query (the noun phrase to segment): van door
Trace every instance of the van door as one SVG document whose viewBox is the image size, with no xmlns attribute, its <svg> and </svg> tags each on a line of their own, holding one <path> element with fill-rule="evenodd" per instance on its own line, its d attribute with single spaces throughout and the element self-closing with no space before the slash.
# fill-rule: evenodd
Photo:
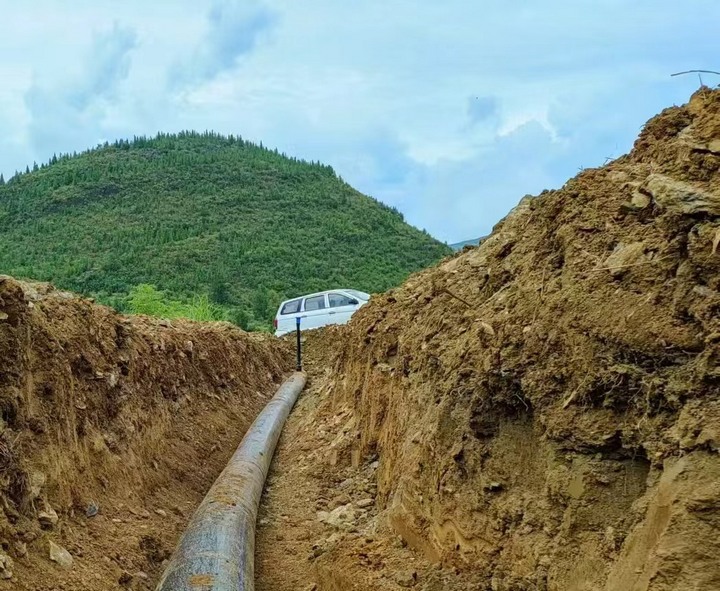
<svg viewBox="0 0 720 591">
<path fill-rule="evenodd" d="M 352 303 L 353 301 L 349 296 L 338 292 L 332 292 L 328 294 L 330 323 L 335 324 L 346 324 L 359 305 Z"/>
<path fill-rule="evenodd" d="M 323 327 L 328 324 L 328 311 L 327 298 L 326 293 L 305 298 L 303 304 L 303 310 L 301 324 L 301 330 Z"/>
</svg>

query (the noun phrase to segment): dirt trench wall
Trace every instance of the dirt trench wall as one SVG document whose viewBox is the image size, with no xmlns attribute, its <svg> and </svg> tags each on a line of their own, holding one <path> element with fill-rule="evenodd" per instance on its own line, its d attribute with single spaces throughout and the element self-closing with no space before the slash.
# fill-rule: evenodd
<svg viewBox="0 0 720 591">
<path fill-rule="evenodd" d="M 52 581 L 76 582 L 80 590 L 89 576 L 98 576 L 89 589 L 115 588 L 124 569 L 158 572 L 159 563 L 143 564 L 137 540 L 115 529 L 145 510 L 160 491 L 160 503 L 196 501 L 225 463 L 243 433 L 291 367 L 292 355 L 285 345 L 270 339 L 250 335 L 226 323 L 203 324 L 120 316 L 112 310 L 41 284 L 20 283 L 8 277 L 0 277 L 0 508 L 0 552 L 15 560 L 13 579 L 8 582 L 13 589 L 53 588 Z M 158 518 L 170 512 L 166 504 L 160 504 L 155 526 L 153 544 L 162 540 L 166 554 L 173 546 L 172 537 L 193 511 L 189 505 L 177 510 L 182 516 Z M 77 556 L 73 570 L 66 573 L 47 560 L 48 539 L 63 544 Z M 59 513 L 59 523 L 54 525 L 37 520 L 42 512 Z M 92 520 L 85 516 L 97 503 L 101 514 Z M 137 535 L 141 525 L 127 528 Z M 90 525 L 90 541 L 83 532 Z"/>
<path fill-rule="evenodd" d="M 720 117 L 720 91 L 702 90 L 686 106 L 669 109 L 647 123 L 631 154 L 598 169 L 584 171 L 560 190 L 524 199 L 480 247 L 467 250 L 374 300 L 360 311 L 342 337 L 333 372 L 334 408 L 352 409 L 354 420 L 341 463 L 379 454 L 378 503 L 390 528 L 427 559 L 476 572 L 478 581 L 494 590 L 608 590 L 647 591 L 720 588 L 720 487 Z"/>
</svg>

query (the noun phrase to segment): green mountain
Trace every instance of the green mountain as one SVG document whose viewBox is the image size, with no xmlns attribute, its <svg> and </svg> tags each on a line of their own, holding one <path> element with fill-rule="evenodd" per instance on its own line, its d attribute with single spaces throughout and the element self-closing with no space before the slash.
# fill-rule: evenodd
<svg viewBox="0 0 720 591">
<path fill-rule="evenodd" d="M 406 224 L 400 212 L 354 190 L 327 166 L 294 159 L 232 136 L 188 132 L 109 143 L 79 155 L 64 155 L 0 183 L 0 273 L 48 281 L 60 287 L 85 293 L 124 310 L 134 298 L 127 296 L 145 284 L 155 285 L 167 297 L 184 303 L 200 296 L 223 310 L 221 315 L 246 327 L 268 326 L 281 299 L 299 294 L 336 287 L 349 287 L 375 293 L 401 283 L 407 275 L 435 262 L 452 251 L 425 232 Z"/>
</svg>

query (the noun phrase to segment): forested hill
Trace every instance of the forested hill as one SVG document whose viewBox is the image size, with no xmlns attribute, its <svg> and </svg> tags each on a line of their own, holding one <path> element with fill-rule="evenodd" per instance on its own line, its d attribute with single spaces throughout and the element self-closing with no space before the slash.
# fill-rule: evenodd
<svg viewBox="0 0 720 591">
<path fill-rule="evenodd" d="M 226 317 L 245 326 L 268 324 L 280 299 L 312 291 L 344 286 L 375 293 L 400 283 L 408 274 L 429 265 L 451 252 L 447 246 L 405 223 L 399 212 L 361 194 L 340 179 L 329 166 L 297 160 L 237 138 L 188 132 L 107 144 L 79 155 L 59 157 L 0 183 L 0 273 L 54 282 L 57 286 L 96 296 L 123 309 L 129 293 L 140 285 L 149 283 L 166 292 L 166 297 L 184 301 L 202 294 L 223 308 Z"/>
</svg>

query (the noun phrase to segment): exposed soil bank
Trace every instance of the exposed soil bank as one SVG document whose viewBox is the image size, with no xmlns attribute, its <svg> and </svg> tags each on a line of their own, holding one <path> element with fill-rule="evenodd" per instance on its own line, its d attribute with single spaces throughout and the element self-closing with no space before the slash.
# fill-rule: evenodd
<svg viewBox="0 0 720 591">
<path fill-rule="evenodd" d="M 291 367 L 292 353 L 276 340 L 249 335 L 229 325 L 122 317 L 109 309 L 41 284 L 26 284 L 0 276 L 0 502 L 0 590 L 101 590 L 122 588 L 151 589 L 188 519 L 238 444 L 244 432 Z M 65 567 L 50 560 L 51 542 L 69 552 L 73 563 Z M 68 556 L 55 548 L 58 561 Z"/>
<path fill-rule="evenodd" d="M 269 493 L 258 555 L 270 589 L 362 590 L 399 588 L 565 591 L 627 591 L 712 590 L 720 588 L 720 231 L 720 91 L 700 90 L 686 106 L 668 109 L 645 125 L 632 153 L 598 169 L 584 171 L 559 190 L 524 199 L 480 247 L 468 249 L 374 300 L 359 312 L 348 327 L 323 334 L 328 373 L 317 372 L 283 442 Z M 289 557 L 270 575 L 274 555 L 264 556 L 273 535 Z"/>
</svg>

